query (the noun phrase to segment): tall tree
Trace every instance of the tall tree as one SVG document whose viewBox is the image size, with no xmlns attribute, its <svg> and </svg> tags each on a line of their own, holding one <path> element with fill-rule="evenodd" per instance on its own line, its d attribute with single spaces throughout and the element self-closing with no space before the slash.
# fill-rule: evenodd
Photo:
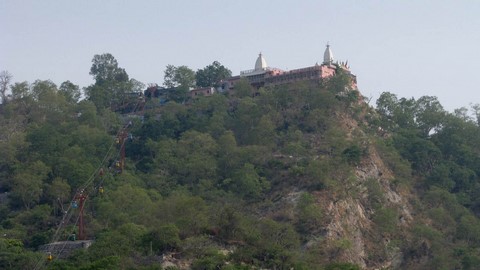
<svg viewBox="0 0 480 270">
<path fill-rule="evenodd" d="M 26 209 L 30 209 L 34 204 L 38 203 L 39 200 L 43 192 L 42 188 L 43 182 L 46 178 L 49 171 L 49 168 L 41 161 L 37 161 L 31 164 L 30 164 L 23 169 L 17 174 L 15 176 L 13 180 L 12 194 L 14 198 L 21 201 Z"/>
<path fill-rule="evenodd" d="M 25 120 L 28 116 L 31 110 L 31 106 L 33 101 L 30 84 L 26 81 L 22 82 L 18 82 L 14 83 L 11 87 L 12 97 L 10 104 L 15 108 L 15 114 L 17 117 L 17 120 L 19 116 Z"/>
<path fill-rule="evenodd" d="M 145 88 L 145 84 L 133 78 L 131 78 L 129 82 L 130 83 L 132 92 L 143 92 L 143 91 Z"/>
<path fill-rule="evenodd" d="M 124 69 L 119 67 L 116 59 L 109 53 L 105 53 L 101 55 L 95 55 L 92 60 L 92 65 L 90 71 L 90 75 L 92 75 L 96 81 L 95 85 L 101 85 L 105 83 L 114 82 L 128 82 L 128 75 Z"/>
<path fill-rule="evenodd" d="M 436 97 L 430 96 L 423 96 L 416 101 L 415 117 L 417 124 L 424 136 L 428 136 L 431 131 L 438 130 L 441 126 L 446 114 L 442 106 Z"/>
<path fill-rule="evenodd" d="M 56 94 L 58 90 L 56 84 L 54 83 L 50 80 L 36 80 L 32 85 L 32 93 L 35 99 L 39 100 L 46 98 L 44 97 L 52 94 Z"/>
<path fill-rule="evenodd" d="M 11 88 L 13 99 L 21 99 L 26 97 L 30 95 L 30 86 L 28 82 L 26 81 L 22 82 L 16 82 Z"/>
<path fill-rule="evenodd" d="M 32 85 L 32 96 L 35 101 L 33 105 L 30 109 L 30 117 L 31 121 L 49 121 L 55 123 L 62 122 L 68 114 L 69 108 L 68 104 L 65 98 L 59 91 L 56 85 L 52 81 L 48 80 L 36 80 Z"/>
<path fill-rule="evenodd" d="M 252 97 L 254 93 L 254 89 L 246 78 L 241 78 L 234 86 L 234 90 L 235 96 L 236 96 L 240 98 L 248 97 Z"/>
<path fill-rule="evenodd" d="M 7 102 L 7 93 L 8 87 L 10 84 L 12 78 L 13 76 L 7 71 L 5 70 L 0 72 L 0 94 L 2 104 Z"/>
<path fill-rule="evenodd" d="M 58 177 L 53 180 L 51 184 L 47 186 L 47 190 L 46 193 L 49 198 L 52 202 L 53 207 L 56 214 L 58 209 L 60 205 L 60 209 L 64 203 L 70 198 L 71 188 L 67 181 L 66 180 L 59 177 Z"/>
<path fill-rule="evenodd" d="M 217 86 L 220 81 L 229 77 L 231 77 L 232 73 L 229 69 L 222 65 L 218 61 L 214 61 L 211 65 L 209 65 L 202 69 L 197 70 L 196 75 L 196 82 L 197 86 L 202 87 L 210 87 Z"/>
<path fill-rule="evenodd" d="M 60 86 L 59 90 L 65 97 L 68 102 L 70 102 L 77 103 L 79 100 L 81 96 L 80 86 L 74 84 L 68 80 L 66 81 L 64 81 Z"/>
<path fill-rule="evenodd" d="M 472 104 L 471 106 L 472 112 L 473 110 L 474 115 L 476 118 L 477 125 L 479 125 L 480 127 L 480 104 L 476 103 L 478 104 Z"/>
<path fill-rule="evenodd" d="M 164 74 L 164 86 L 172 89 L 168 95 L 170 99 L 180 103 L 183 103 L 186 99 L 190 88 L 195 87 L 195 72 L 191 69 L 186 66 L 179 66 L 167 65 Z"/>
<path fill-rule="evenodd" d="M 191 69 L 186 66 L 178 66 L 178 67 L 171 65 L 167 65 L 164 74 L 164 86 L 169 88 L 180 87 L 188 89 L 195 86 L 195 72 Z"/>
<path fill-rule="evenodd" d="M 106 53 L 101 55 L 95 55 L 92 60 L 92 66 L 89 73 L 94 77 L 95 83 L 85 89 L 85 93 L 89 100 L 91 100 L 98 108 L 102 108 L 114 106 L 122 101 L 126 93 L 131 91 L 131 85 L 129 81 L 129 77 L 125 70 L 125 69 L 119 67 L 116 59 L 110 53 Z"/>
</svg>

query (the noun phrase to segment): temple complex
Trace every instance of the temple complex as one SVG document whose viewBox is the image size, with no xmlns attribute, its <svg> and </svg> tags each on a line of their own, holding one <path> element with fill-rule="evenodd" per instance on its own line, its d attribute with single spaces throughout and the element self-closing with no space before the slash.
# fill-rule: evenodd
<svg viewBox="0 0 480 270">
<path fill-rule="evenodd" d="M 351 76 L 351 89 L 357 89 L 356 76 L 351 73 L 347 62 L 341 62 L 335 61 L 331 50 L 328 43 L 323 55 L 323 62 L 320 64 L 316 63 L 315 65 L 307 67 L 286 71 L 278 68 L 269 67 L 265 58 L 261 52 L 258 56 L 253 69 L 241 71 L 240 74 L 226 79 L 219 82 L 217 87 L 207 87 L 191 89 L 188 94 L 192 98 L 196 98 L 202 96 L 210 96 L 218 92 L 227 92 L 233 89 L 235 84 L 242 79 L 246 79 L 256 89 L 263 87 L 275 86 L 293 83 L 303 81 L 317 82 L 319 83 L 325 79 L 334 76 L 340 70 Z M 161 105 L 168 101 L 170 93 L 174 92 L 176 88 L 167 88 L 161 87 L 155 84 L 150 86 L 145 92 L 145 97 L 150 98 L 154 97 L 159 98 Z"/>
<path fill-rule="evenodd" d="M 286 71 L 276 68 L 268 67 L 267 63 L 262 53 L 260 53 L 255 63 L 255 68 L 250 70 L 241 71 L 240 75 L 229 78 L 221 82 L 221 85 L 218 89 L 219 92 L 226 91 L 233 89 L 234 84 L 242 78 L 246 78 L 250 83 L 250 84 L 256 88 L 293 83 L 300 81 L 317 81 L 319 82 L 324 79 L 335 75 L 338 69 L 341 69 L 352 76 L 352 87 L 356 89 L 356 76 L 351 73 L 347 64 L 342 62 L 334 62 L 333 54 L 328 43 L 324 53 L 323 61 L 321 65 L 317 63 L 313 66 Z"/>
</svg>

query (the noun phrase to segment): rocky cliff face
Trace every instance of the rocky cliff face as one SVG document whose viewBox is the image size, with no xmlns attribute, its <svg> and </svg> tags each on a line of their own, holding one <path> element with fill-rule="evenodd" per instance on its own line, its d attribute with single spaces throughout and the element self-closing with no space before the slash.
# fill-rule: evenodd
<svg viewBox="0 0 480 270">
<path fill-rule="evenodd" d="M 349 244 L 336 254 L 339 260 L 353 262 L 366 269 L 378 269 L 391 268 L 398 269 L 402 261 L 402 253 L 391 237 L 393 233 L 404 230 L 412 220 L 412 207 L 409 203 L 409 196 L 407 192 L 402 193 L 400 189 L 394 182 L 395 177 L 393 173 L 384 163 L 375 146 L 359 127 L 358 122 L 343 115 L 342 124 L 350 139 L 360 140 L 366 151 L 360 162 L 354 169 L 354 177 L 344 189 L 352 191 L 345 193 L 340 197 L 335 194 L 324 194 L 320 196 L 319 204 L 324 203 L 326 214 L 330 221 L 326 227 L 325 239 L 329 242 L 336 243 L 341 240 Z M 394 218 L 394 220 L 382 220 L 382 215 L 386 208 L 391 210 L 392 215 L 387 215 L 383 218 Z M 380 228 L 383 226 L 394 226 L 391 228 Z M 389 224 L 380 224 L 384 222 Z"/>
<path fill-rule="evenodd" d="M 351 244 L 339 252 L 337 259 L 353 262 L 361 266 L 366 269 L 379 269 L 391 267 L 396 268 L 400 266 L 402 255 L 400 252 L 399 247 L 395 246 L 389 234 L 382 231 L 374 221 L 376 213 L 368 198 L 372 196 L 366 186 L 366 181 L 375 181 L 379 185 L 384 196 L 386 205 L 398 211 L 397 216 L 396 229 L 401 230 L 401 227 L 407 226 L 412 219 L 411 211 L 411 207 L 408 203 L 408 199 L 400 194 L 392 183 L 393 177 L 391 173 L 385 166 L 374 149 L 370 149 L 369 153 L 364 162 L 355 169 L 355 181 L 351 184 L 354 184 L 359 192 L 342 198 L 336 198 L 331 195 L 321 201 L 328 203 L 325 205 L 326 215 L 331 220 L 326 229 L 326 239 L 331 242 L 347 241 Z"/>
<path fill-rule="evenodd" d="M 335 189 L 328 188 L 324 190 L 313 192 L 315 203 L 322 211 L 323 223 L 316 233 L 311 234 L 304 248 L 315 250 L 323 262 L 344 261 L 354 263 L 365 269 L 400 269 L 404 258 L 398 242 L 398 237 L 407 237 L 407 231 L 413 219 L 412 215 L 413 209 L 409 202 L 414 195 L 406 188 L 398 185 L 394 174 L 381 157 L 378 150 L 372 141 L 374 138 L 368 136 L 361 130 L 357 121 L 345 116 L 338 116 L 341 120 L 342 128 L 347 134 L 348 139 L 360 142 L 364 153 L 359 163 L 354 166 L 350 176 L 343 176 L 348 179 L 343 182 Z M 294 209 L 302 190 L 296 189 L 285 196 L 285 203 L 287 208 Z"/>
</svg>

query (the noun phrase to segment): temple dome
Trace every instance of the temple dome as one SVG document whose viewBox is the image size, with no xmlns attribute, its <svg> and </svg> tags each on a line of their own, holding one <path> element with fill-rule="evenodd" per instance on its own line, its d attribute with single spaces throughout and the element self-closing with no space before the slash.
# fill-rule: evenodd
<svg viewBox="0 0 480 270">
<path fill-rule="evenodd" d="M 333 54 L 328 43 L 327 42 L 326 48 L 324 54 L 324 62 L 322 63 L 327 64 L 332 64 L 334 59 L 333 58 Z"/>
<path fill-rule="evenodd" d="M 255 69 L 256 71 L 259 70 L 263 70 L 267 69 L 267 64 L 265 59 L 262 55 L 262 53 L 260 53 L 256 61 L 255 65 Z"/>
</svg>

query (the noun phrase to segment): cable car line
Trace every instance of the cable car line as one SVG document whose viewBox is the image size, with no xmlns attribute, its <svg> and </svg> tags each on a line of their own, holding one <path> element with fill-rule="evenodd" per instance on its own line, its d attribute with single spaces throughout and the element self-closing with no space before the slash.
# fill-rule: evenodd
<svg viewBox="0 0 480 270">
<path fill-rule="evenodd" d="M 103 169 L 108 159 L 113 157 L 116 161 L 120 157 L 122 157 L 121 172 L 123 171 L 125 163 L 125 150 L 126 136 L 126 130 L 131 127 L 132 123 L 130 120 L 129 123 L 121 127 L 116 134 L 115 140 L 111 144 L 99 165 L 85 182 L 75 193 L 66 210 L 62 206 L 63 216 L 54 234 L 51 239 L 50 244 L 57 242 L 74 213 L 73 209 L 79 207 L 76 198 L 78 198 L 79 191 L 85 195 L 82 202 L 82 212 L 85 203 L 88 199 L 88 188 L 95 180 L 96 176 L 102 172 L 99 185 L 99 191 L 102 195 L 104 191 L 103 184 L 106 177 L 103 176 L 104 172 Z M 42 269 L 45 265 L 45 263 L 50 262 L 55 259 L 57 255 L 61 254 L 67 245 L 67 241 L 65 241 L 59 251 L 55 252 L 52 245 L 47 249 L 46 253 L 48 254 L 46 260 L 42 258 L 38 260 L 33 270 Z M 121 136 L 125 136 L 121 141 L 120 148 L 116 151 L 112 151 L 117 140 Z M 73 227 L 76 227 L 79 223 L 82 213 L 80 213 L 77 217 Z M 130 113 L 135 113 L 135 112 L 141 103 L 140 99 L 136 104 L 133 111 Z M 77 204 L 77 207 L 72 207 L 76 204 Z M 111 170 L 109 170 L 110 174 Z"/>
</svg>

